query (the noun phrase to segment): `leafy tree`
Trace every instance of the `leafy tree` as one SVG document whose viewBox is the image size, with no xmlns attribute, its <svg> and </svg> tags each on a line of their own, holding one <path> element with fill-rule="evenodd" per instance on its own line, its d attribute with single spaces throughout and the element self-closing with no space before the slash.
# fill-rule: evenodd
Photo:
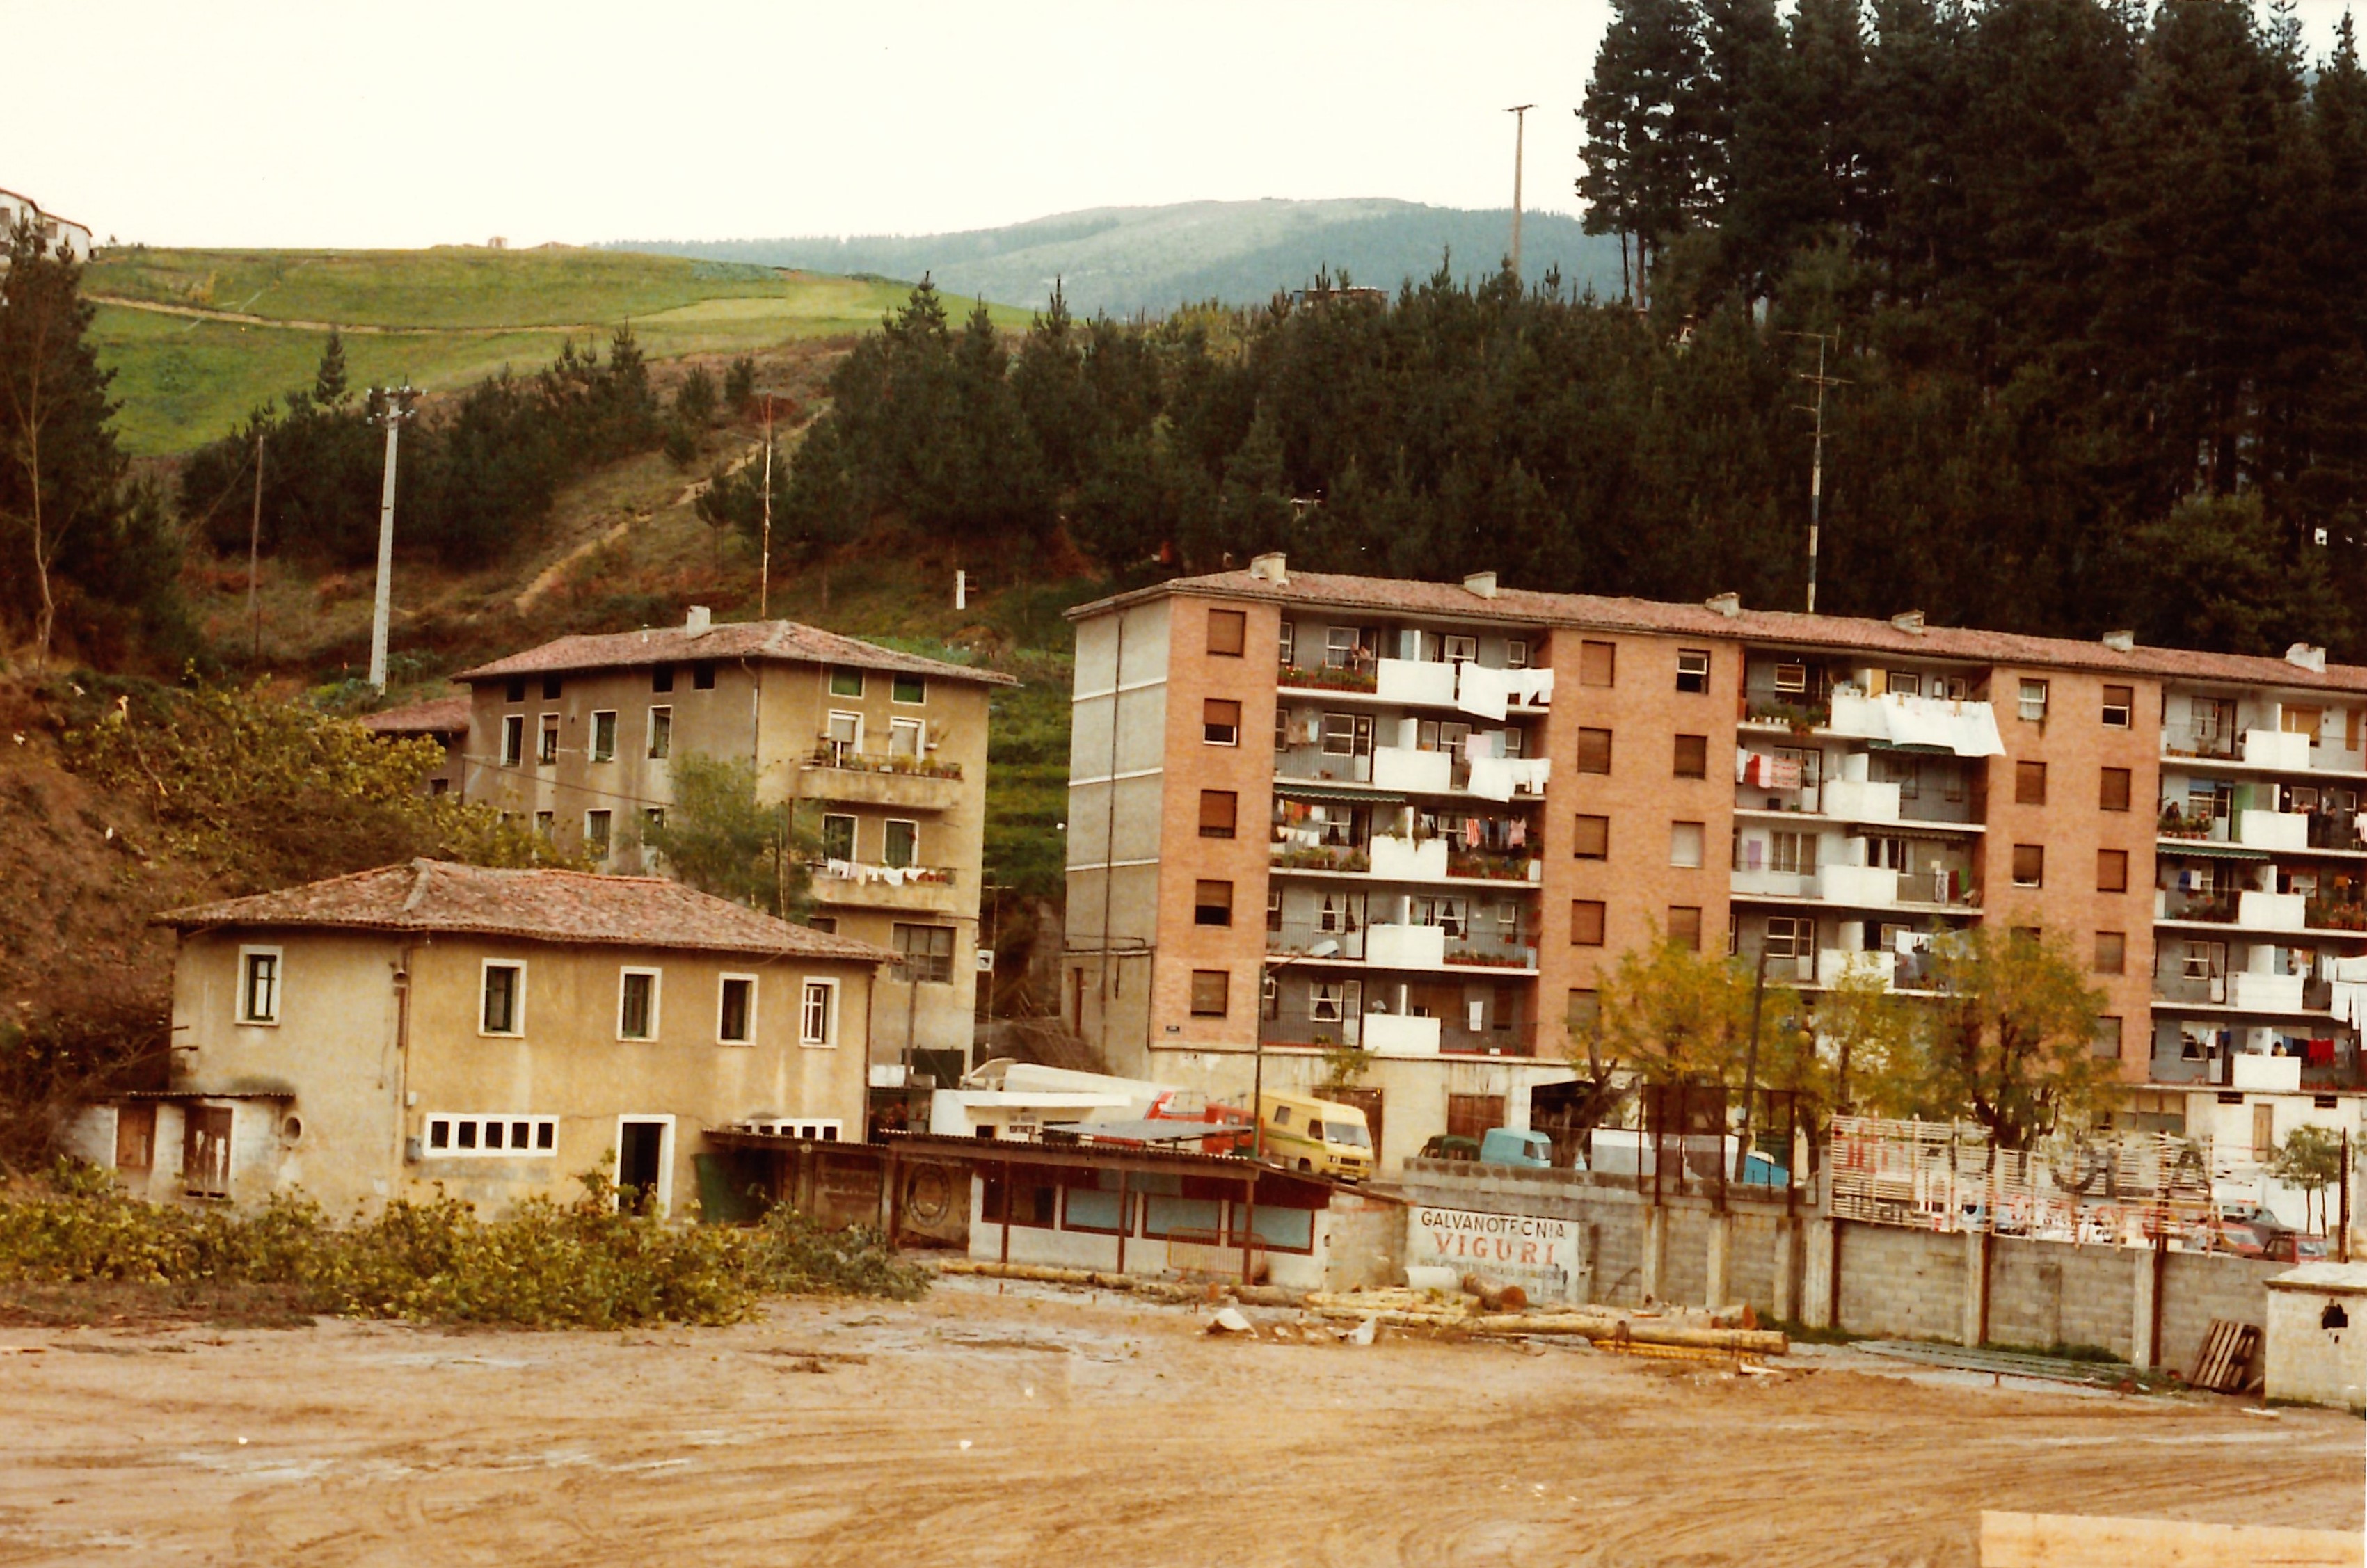
<svg viewBox="0 0 2367 1568">
<path fill-rule="evenodd" d="M 2303 1190 L 2306 1201 L 2316 1205 L 2316 1228 L 2323 1233 L 2326 1214 L 2325 1192 L 2344 1178 L 2342 1169 L 2343 1144 L 2338 1133 L 2321 1126 L 2305 1125 L 2293 1129 L 2276 1149 L 2271 1169 L 2278 1179 Z"/>
<path fill-rule="evenodd" d="M 691 752 L 677 755 L 672 765 L 674 801 L 662 820 L 644 825 L 640 840 L 668 874 L 699 890 L 785 918 L 803 919 L 810 910 L 810 861 L 818 852 L 818 843 L 796 827 L 788 805 L 765 805 L 757 799 L 755 769 L 750 761 Z"/>
<path fill-rule="evenodd" d="M 2118 1056 L 2098 1054 L 2098 1027 L 2105 994 L 2087 986 L 2082 968 L 2062 934 L 2013 930 L 2010 913 L 2000 912 L 1990 920 L 1934 943 L 1932 986 L 1942 997 L 1915 1014 L 1919 1037 L 1910 1055 L 1893 1060 L 1875 1095 L 1908 1112 L 1933 1119 L 1965 1118 L 1986 1127 L 1999 1148 L 2024 1149 L 2056 1129 L 2082 1125 L 2101 1108 L 2118 1078 Z"/>
<path fill-rule="evenodd" d="M 1665 941 L 1625 953 L 1612 973 L 1599 980 L 1599 1012 L 1592 1021 L 1574 1031 L 1574 1058 L 1597 1083 L 1620 1074 L 1648 1083 L 1703 1082 L 1743 1088 L 1747 1068 L 1754 1086 L 1807 1092 L 1821 1098 L 1823 1075 L 1795 989 L 1776 981 L 1761 985 L 1753 966 L 1738 959 L 1705 954 L 1679 942 Z M 1759 1021 L 1755 1048 L 1751 1031 L 1754 1014 Z"/>
<path fill-rule="evenodd" d="M 1831 1108 L 1841 1114 L 1863 1110 L 1876 1115 L 1910 1116 L 1916 1112 L 1915 1087 L 1919 1079 L 1916 1000 L 1895 994 L 1879 967 L 1854 964 L 1826 987 L 1814 1010 L 1814 1027 L 1832 1073 Z"/>
</svg>

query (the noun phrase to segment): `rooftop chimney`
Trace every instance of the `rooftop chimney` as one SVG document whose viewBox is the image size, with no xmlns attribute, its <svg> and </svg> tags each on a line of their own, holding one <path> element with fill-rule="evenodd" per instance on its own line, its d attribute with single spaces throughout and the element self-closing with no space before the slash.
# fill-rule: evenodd
<svg viewBox="0 0 2367 1568">
<path fill-rule="evenodd" d="M 1463 586 L 1477 596 L 1490 600 L 1498 595 L 1497 574 L 1491 570 L 1469 574 L 1463 580 Z"/>
<path fill-rule="evenodd" d="M 2101 640 L 2104 647 L 2113 651 L 2124 653 L 2133 652 L 2135 646 L 2135 633 L 2130 630 L 2112 630 L 2103 634 Z"/>
<path fill-rule="evenodd" d="M 1921 636 L 1925 630 L 1925 614 L 1920 610 L 1910 610 L 1892 616 L 1891 623 L 1895 628 L 1911 635 Z"/>
<path fill-rule="evenodd" d="M 708 605 L 691 605 L 688 610 L 685 622 L 685 630 L 692 635 L 700 635 L 708 632 L 711 626 L 711 612 Z"/>
<path fill-rule="evenodd" d="M 1285 555 L 1281 552 L 1270 552 L 1254 556 L 1250 564 L 1249 570 L 1251 577 L 1267 581 L 1279 585 L 1286 585 L 1288 581 Z"/>
<path fill-rule="evenodd" d="M 2325 648 L 2296 642 L 2287 649 L 2285 656 L 2286 661 L 2303 669 L 2322 673 L 2326 667 L 2326 651 Z"/>
<path fill-rule="evenodd" d="M 1738 593 L 1729 592 L 1716 594 L 1704 601 L 1704 607 L 1720 615 L 1730 618 L 1738 616 L 1741 607 Z"/>
</svg>

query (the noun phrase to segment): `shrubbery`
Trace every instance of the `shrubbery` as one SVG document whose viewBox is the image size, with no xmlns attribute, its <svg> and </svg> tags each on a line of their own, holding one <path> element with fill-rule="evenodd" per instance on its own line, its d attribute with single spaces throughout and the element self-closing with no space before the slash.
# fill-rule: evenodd
<svg viewBox="0 0 2367 1568">
<path fill-rule="evenodd" d="M 925 1275 L 864 1230 L 825 1231 L 784 1206 L 753 1227 L 678 1226 L 617 1211 L 614 1183 L 599 1171 L 583 1176 L 584 1194 L 569 1203 L 533 1197 L 499 1221 L 478 1221 L 469 1204 L 448 1196 L 391 1201 L 377 1216 L 338 1225 L 309 1199 L 279 1197 L 255 1211 L 157 1204 L 123 1194 L 103 1172 L 62 1163 L 44 1183 L 0 1192 L 0 1285 L 99 1280 L 156 1285 L 222 1284 L 289 1287 L 306 1310 L 348 1316 L 549 1328 L 611 1328 L 662 1322 L 718 1325 L 749 1319 L 766 1294 L 844 1294 L 912 1300 L 925 1289 Z"/>
</svg>

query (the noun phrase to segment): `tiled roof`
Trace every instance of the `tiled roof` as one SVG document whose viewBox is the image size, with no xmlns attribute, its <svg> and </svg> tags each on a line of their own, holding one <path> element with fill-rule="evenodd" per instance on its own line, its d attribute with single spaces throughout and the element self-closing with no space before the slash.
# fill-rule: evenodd
<svg viewBox="0 0 2367 1568">
<path fill-rule="evenodd" d="M 183 931 L 216 927 L 293 927 L 336 930 L 500 936 L 556 942 L 714 952 L 870 963 L 891 962 L 893 954 L 871 944 L 792 924 L 663 878 L 605 875 L 549 869 L 496 869 L 421 859 L 277 891 L 163 912 L 153 922 Z"/>
<path fill-rule="evenodd" d="M 379 734 L 446 736 L 465 733 L 470 727 L 471 698 L 466 692 L 447 696 L 423 700 L 363 716 L 363 727 Z"/>
<path fill-rule="evenodd" d="M 714 624 L 702 632 L 674 626 L 623 633 L 566 637 L 462 672 L 452 678 L 470 683 L 517 676 L 709 660 L 758 660 L 855 667 L 995 685 L 1017 685 L 1017 680 L 1006 674 L 900 652 L 798 623 L 777 621 Z"/>
<path fill-rule="evenodd" d="M 1507 589 L 1485 598 L 1460 584 L 1292 571 L 1282 583 L 1243 570 L 1179 579 L 1077 607 L 1068 614 L 1072 621 L 1167 594 L 1184 593 L 1477 622 L 1694 636 L 1803 649 L 2035 667 L 2367 694 L 2367 666 L 2329 664 L 2322 672 L 2281 659 L 2142 646 L 2123 652 L 2096 642 L 1931 625 L 1915 633 L 1886 620 L 1741 609 L 1731 616 L 1704 604 Z"/>
</svg>

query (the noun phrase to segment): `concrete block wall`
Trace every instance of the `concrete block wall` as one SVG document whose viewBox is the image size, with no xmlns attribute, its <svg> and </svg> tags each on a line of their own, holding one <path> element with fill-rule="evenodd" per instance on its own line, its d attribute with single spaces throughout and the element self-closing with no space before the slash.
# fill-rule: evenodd
<svg viewBox="0 0 2367 1568">
<path fill-rule="evenodd" d="M 1989 1280 L 1988 1342 L 1994 1345 L 2044 1349 L 2060 1346 L 2098 1346 L 2126 1360 L 2134 1351 L 2134 1304 L 2137 1269 L 2151 1267 L 2150 1254 L 2133 1249 L 2088 1247 L 2009 1237 L 1994 1238 Z"/>
<path fill-rule="evenodd" d="M 2293 1265 L 2220 1255 L 2171 1253 L 2164 1260 L 2165 1274 L 2161 1295 L 2160 1349 L 2161 1364 L 2191 1374 L 2211 1323 L 2215 1317 L 2265 1327 L 2267 1321 L 2267 1280 L 2291 1269 Z"/>
<path fill-rule="evenodd" d="M 1701 1208 L 1663 1208 L 1666 1218 L 1658 1299 L 1682 1304 L 1707 1304 L 1708 1255 L 1712 1233 L 1709 1212 Z"/>
<path fill-rule="evenodd" d="M 1841 1230 L 1837 1325 L 1847 1332 L 1864 1336 L 1958 1340 L 1962 1336 L 1965 1255 L 1965 1237 L 1892 1226 L 1834 1222 Z"/>
<path fill-rule="evenodd" d="M 1775 1311 L 1781 1295 L 1776 1283 L 1777 1270 L 1785 1259 L 1779 1236 L 1784 1221 L 1776 1216 L 1738 1212 L 1732 1218 L 1727 1294 L 1731 1301 L 1748 1302 L 1762 1314 Z"/>
</svg>

